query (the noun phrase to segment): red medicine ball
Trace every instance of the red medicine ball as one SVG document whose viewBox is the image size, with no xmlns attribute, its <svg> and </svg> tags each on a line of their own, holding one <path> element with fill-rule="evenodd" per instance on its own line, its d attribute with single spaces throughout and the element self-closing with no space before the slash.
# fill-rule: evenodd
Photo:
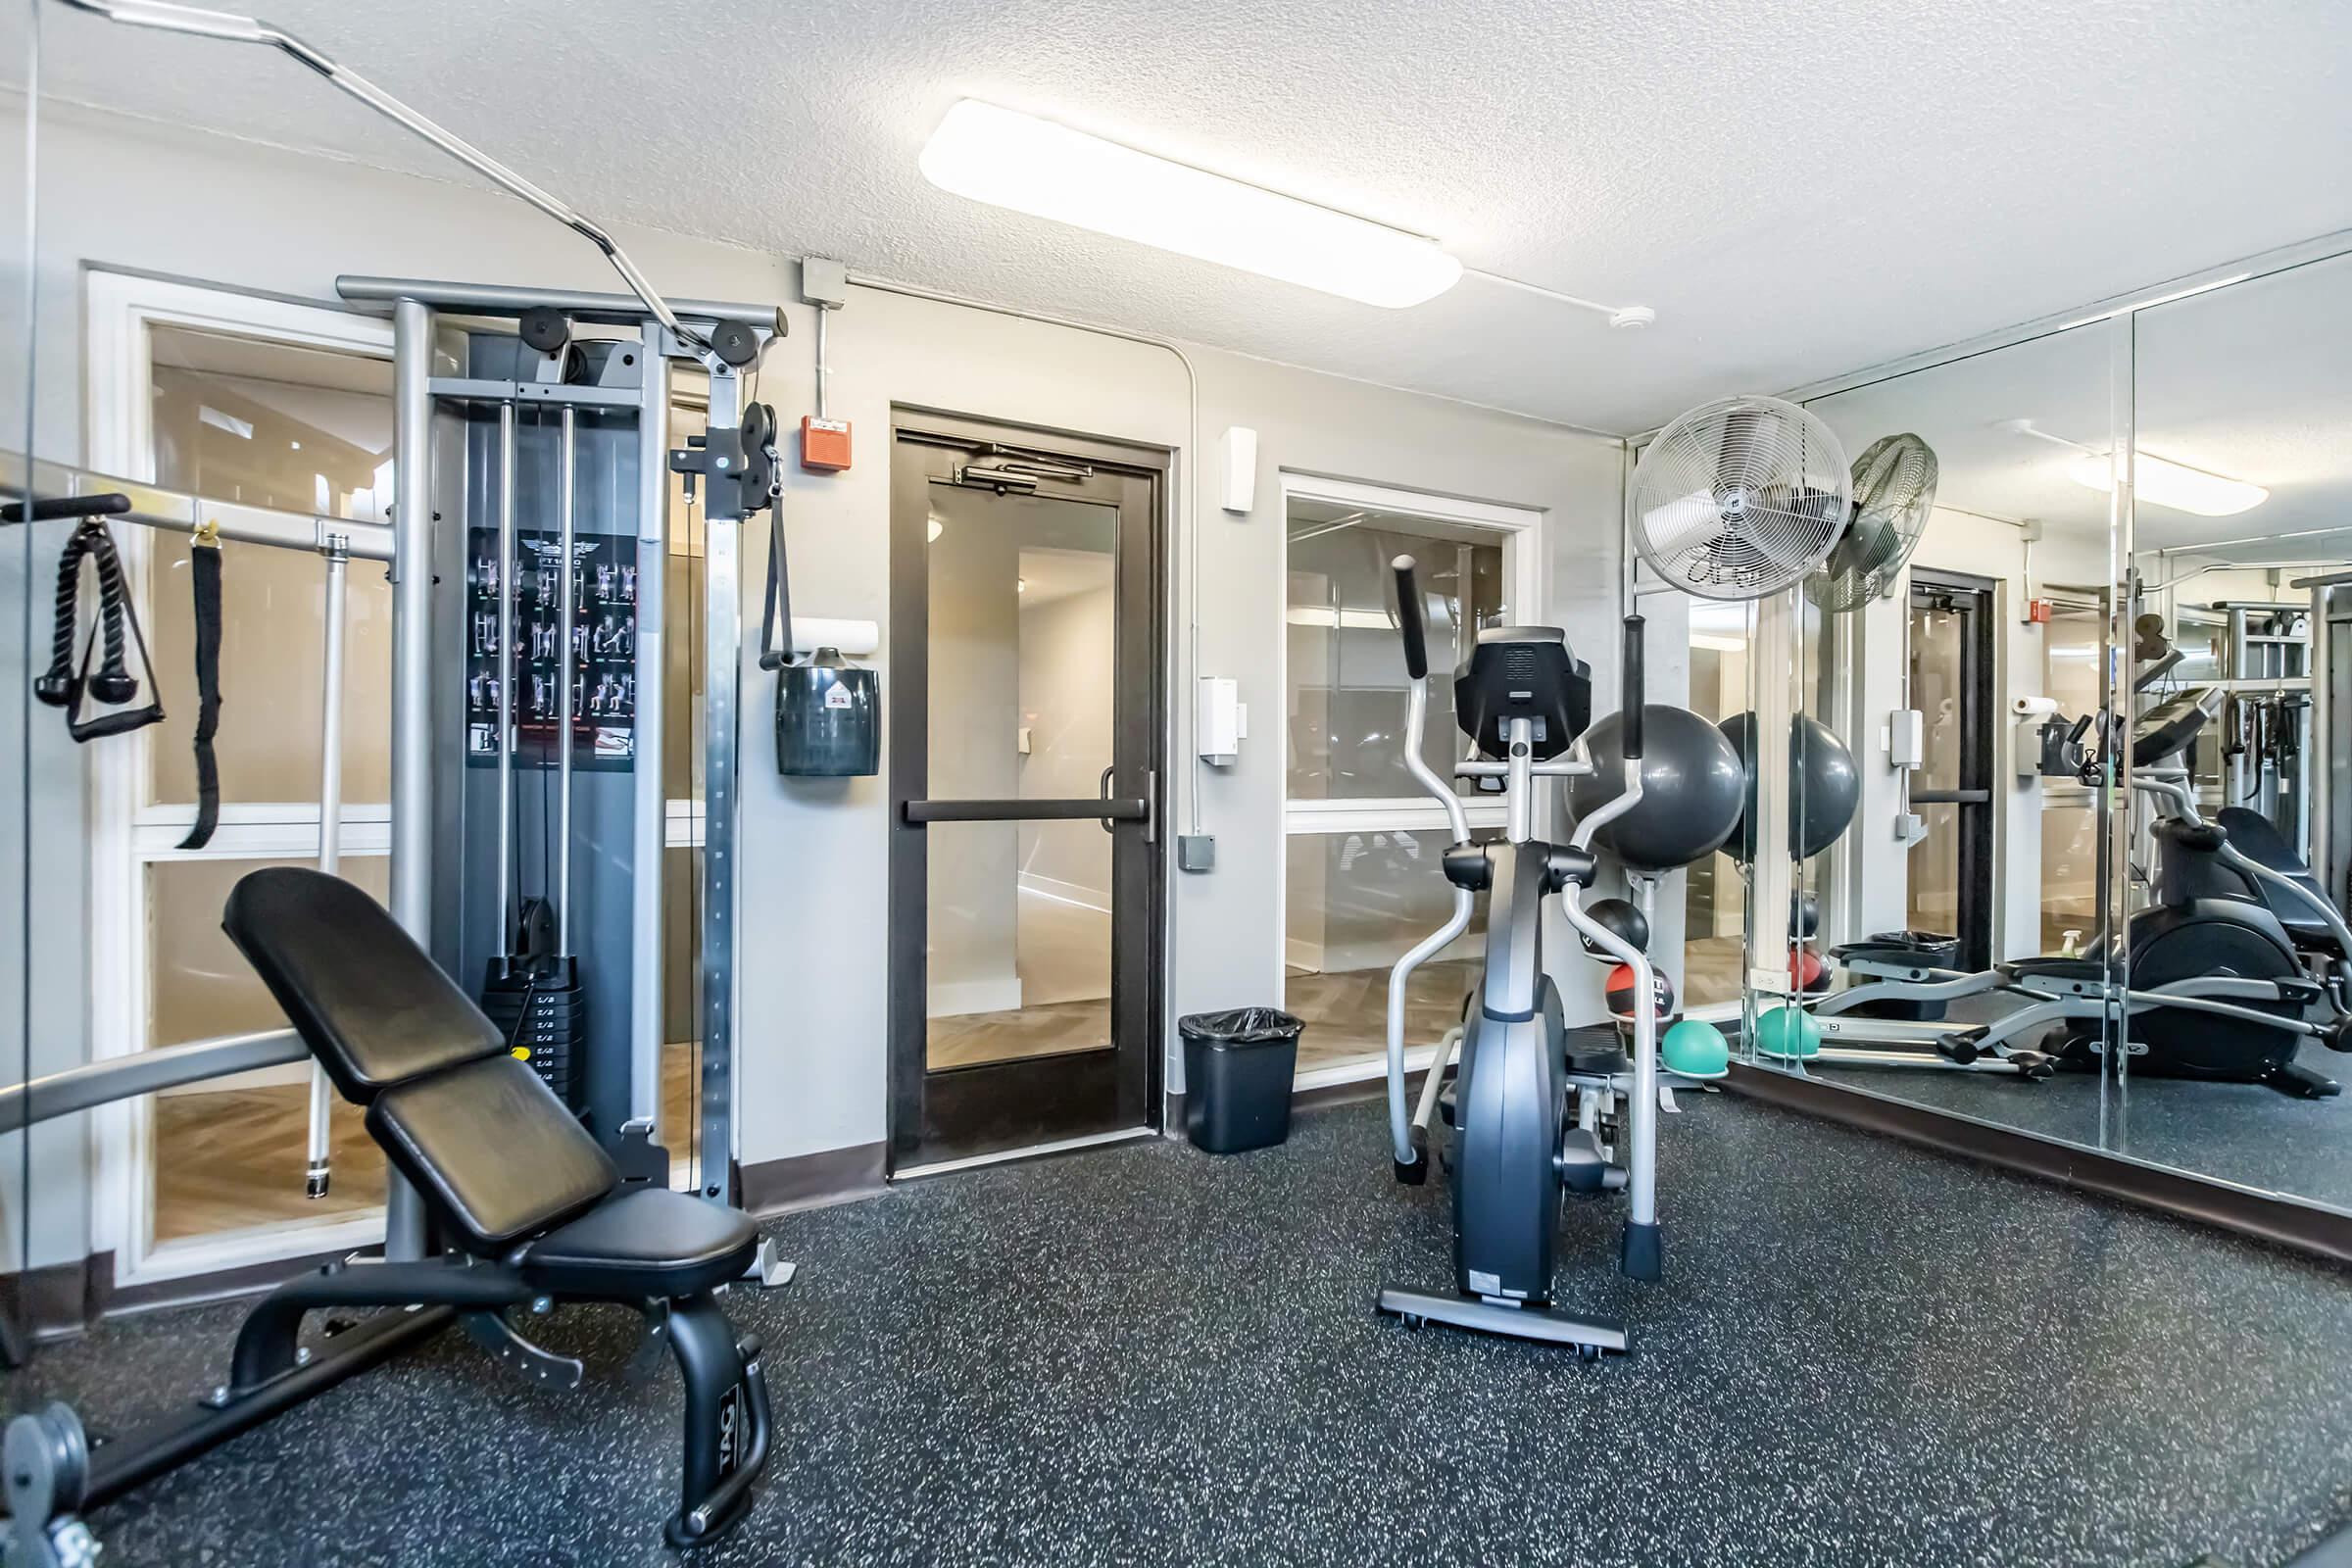
<svg viewBox="0 0 2352 1568">
<path fill-rule="evenodd" d="M 1636 997 L 1634 974 L 1631 965 L 1621 963 L 1612 967 L 1607 976 L 1604 995 L 1607 1007 L 1613 1017 L 1630 1022 L 1635 1016 Z M 1666 973 L 1660 969 L 1652 969 L 1656 1015 L 1660 1022 L 1672 1016 L 1675 1004 L 1674 992 Z"/>
</svg>

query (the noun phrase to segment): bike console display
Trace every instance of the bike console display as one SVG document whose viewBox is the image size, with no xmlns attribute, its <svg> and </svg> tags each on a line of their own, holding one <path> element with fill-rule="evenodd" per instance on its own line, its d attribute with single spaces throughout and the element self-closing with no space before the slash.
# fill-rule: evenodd
<svg viewBox="0 0 2352 1568">
<path fill-rule="evenodd" d="M 1521 718 L 1532 719 L 1534 759 L 1546 761 L 1564 752 L 1590 724 L 1592 697 L 1589 665 L 1573 658 L 1560 628 L 1540 626 L 1493 627 L 1481 632 L 1470 659 L 1457 669 L 1454 678 L 1455 708 L 1460 727 L 1489 758 L 1504 758 L 1509 721 Z"/>
<path fill-rule="evenodd" d="M 2133 768 L 2145 769 L 2160 765 L 2167 759 L 2187 749 L 2211 720 L 2202 704 L 2200 691 L 2189 691 L 2168 701 L 2143 715 L 2137 723 L 2131 755 Z"/>
</svg>

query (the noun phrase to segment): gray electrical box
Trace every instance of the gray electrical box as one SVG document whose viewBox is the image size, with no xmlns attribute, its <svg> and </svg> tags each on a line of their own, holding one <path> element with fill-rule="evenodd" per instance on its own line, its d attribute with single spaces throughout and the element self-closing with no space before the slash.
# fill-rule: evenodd
<svg viewBox="0 0 2352 1568">
<path fill-rule="evenodd" d="M 1213 869 L 1215 860 L 1215 839 L 1211 834 L 1179 835 L 1177 843 L 1177 858 L 1179 870 L 1189 872 L 1206 872 Z"/>
<path fill-rule="evenodd" d="M 815 257 L 804 257 L 802 264 L 801 293 L 805 303 L 825 308 L 840 308 L 846 305 L 848 281 L 846 264 L 837 261 Z"/>
</svg>

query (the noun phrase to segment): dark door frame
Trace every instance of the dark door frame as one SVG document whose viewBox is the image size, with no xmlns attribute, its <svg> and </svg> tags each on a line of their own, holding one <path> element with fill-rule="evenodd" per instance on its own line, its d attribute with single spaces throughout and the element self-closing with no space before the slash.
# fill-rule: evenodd
<svg viewBox="0 0 2352 1568">
<path fill-rule="evenodd" d="M 1171 458 L 1169 450 L 920 408 L 894 405 L 891 447 L 890 640 L 887 768 L 890 833 L 888 1159 L 891 1167 L 1010 1151 L 1093 1133 L 1158 1126 L 1162 1109 L 1166 845 L 1156 826 L 1165 821 Z M 929 651 L 928 496 L 937 465 L 909 460 L 909 446 L 966 454 L 986 467 L 1033 461 L 1040 473 L 1033 493 L 1101 501 L 1050 476 L 1056 465 L 1143 490 L 1150 541 L 1142 585 L 1128 580 L 1123 537 L 1119 572 L 1119 702 L 1113 752 L 1120 773 L 1097 802 L 947 802 L 928 798 Z M 929 1073 L 926 1047 L 928 822 L 1098 816 L 1124 835 L 1138 835 L 1147 898 L 1115 898 L 1111 1049 Z M 1086 1125 L 1087 1109 L 1106 1104 L 1118 1126 Z"/>
<path fill-rule="evenodd" d="M 1945 598 L 1949 609 L 1961 615 L 1960 728 L 1959 775 L 1950 789 L 1911 789 L 1912 806 L 1945 804 L 1955 807 L 1957 838 L 1956 936 L 1961 940 L 1961 968 L 1979 971 L 1990 967 L 1992 932 L 1997 906 L 1994 891 L 1997 757 L 1995 743 L 1995 582 L 1987 577 L 1932 568 L 1913 568 L 1906 603 L 1906 643 L 1911 620 L 1923 598 Z"/>
</svg>

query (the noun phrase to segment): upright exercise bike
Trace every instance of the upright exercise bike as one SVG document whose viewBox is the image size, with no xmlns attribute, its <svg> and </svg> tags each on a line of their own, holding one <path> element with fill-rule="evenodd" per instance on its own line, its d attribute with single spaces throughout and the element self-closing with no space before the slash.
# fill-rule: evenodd
<svg viewBox="0 0 2352 1568">
<path fill-rule="evenodd" d="M 1476 754 L 1454 766 L 1454 777 L 1501 782 L 1506 842 L 1474 845 L 1459 798 L 1422 760 L 1428 674 L 1423 610 L 1412 557 L 1393 561 L 1410 689 L 1404 758 L 1417 782 L 1446 809 L 1453 838 L 1442 863 L 1455 894 L 1450 919 L 1397 962 L 1390 980 L 1387 1050 L 1389 1106 L 1396 1179 L 1411 1186 L 1427 1181 L 1430 1126 L 1446 1062 L 1431 1063 L 1417 1114 L 1407 1114 L 1403 1005 L 1408 975 L 1467 930 L 1478 893 L 1490 895 L 1484 969 L 1464 1015 L 1449 1152 L 1456 1242 L 1456 1289 L 1446 1293 L 1384 1287 L 1378 1305 L 1416 1326 L 1424 1320 L 1574 1347 L 1589 1360 L 1629 1346 L 1623 1322 L 1561 1312 L 1549 1300 L 1562 1194 L 1623 1189 L 1628 1199 L 1621 1266 L 1634 1279 L 1656 1280 L 1663 1264 L 1653 1184 L 1659 1074 L 1654 977 L 1642 949 L 1586 912 L 1581 900 L 1595 877 L 1594 834 L 1642 801 L 1642 652 L 1641 617 L 1624 622 L 1624 792 L 1582 821 L 1571 845 L 1547 844 L 1535 831 L 1534 780 L 1591 773 L 1592 763 L 1568 754 L 1591 720 L 1590 670 L 1572 657 L 1559 627 L 1502 627 L 1481 631 L 1471 657 L 1453 675 L 1456 715 Z M 1559 997 L 1542 961 L 1543 901 L 1554 893 L 1585 943 L 1633 968 L 1636 999 L 1631 1064 L 1618 1050 L 1571 1051 Z M 1624 1145 L 1625 1163 L 1614 1162 L 1598 1138 L 1603 1103 Z"/>
</svg>

